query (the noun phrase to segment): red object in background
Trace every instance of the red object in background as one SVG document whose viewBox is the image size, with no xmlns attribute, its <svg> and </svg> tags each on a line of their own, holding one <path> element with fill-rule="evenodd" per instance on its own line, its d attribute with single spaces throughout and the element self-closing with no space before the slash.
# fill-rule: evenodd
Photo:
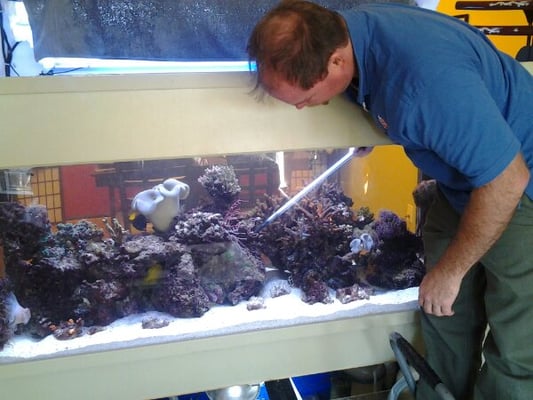
<svg viewBox="0 0 533 400">
<path fill-rule="evenodd" d="M 63 212 L 63 219 L 66 220 L 108 216 L 110 213 L 109 192 L 107 187 L 97 187 L 93 175 L 96 168 L 95 164 L 86 164 L 88 165 L 65 166 L 60 168 L 60 172 Z"/>
</svg>

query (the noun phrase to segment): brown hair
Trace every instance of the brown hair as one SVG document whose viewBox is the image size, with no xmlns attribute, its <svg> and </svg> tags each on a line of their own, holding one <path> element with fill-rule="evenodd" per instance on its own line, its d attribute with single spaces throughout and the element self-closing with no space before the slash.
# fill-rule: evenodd
<svg viewBox="0 0 533 400">
<path fill-rule="evenodd" d="M 285 0 L 269 11 L 256 25 L 248 41 L 247 49 L 250 63 L 256 62 L 258 85 L 261 85 L 261 75 L 266 70 L 273 71 L 290 83 L 296 85 L 305 90 L 309 89 L 327 75 L 329 59 L 335 50 L 347 44 L 349 39 L 342 17 L 337 13 L 309 1 L 295 0 Z"/>
</svg>

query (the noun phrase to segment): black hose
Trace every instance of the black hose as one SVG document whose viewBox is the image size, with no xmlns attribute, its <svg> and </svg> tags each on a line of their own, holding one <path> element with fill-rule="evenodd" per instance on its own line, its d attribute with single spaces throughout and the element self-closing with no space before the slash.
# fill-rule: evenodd
<svg viewBox="0 0 533 400">
<path fill-rule="evenodd" d="M 424 381 L 439 395 L 442 400 L 454 400 L 455 398 L 443 383 L 439 377 L 426 361 L 414 348 L 410 343 L 397 332 L 390 333 L 390 343 L 401 370 L 405 377 L 409 388 L 414 395 L 416 392 L 416 383 L 409 367 L 410 366 L 420 374 L 420 379 Z"/>
</svg>

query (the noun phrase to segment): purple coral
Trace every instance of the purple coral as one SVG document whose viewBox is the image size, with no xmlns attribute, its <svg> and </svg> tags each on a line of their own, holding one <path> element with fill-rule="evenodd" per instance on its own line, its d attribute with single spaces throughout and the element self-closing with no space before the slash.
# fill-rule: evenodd
<svg viewBox="0 0 533 400">
<path fill-rule="evenodd" d="M 381 211 L 378 219 L 374 223 L 373 229 L 374 229 L 377 235 L 379 240 L 386 240 L 391 239 L 395 237 L 402 236 L 407 232 L 406 222 L 397 215 L 391 211 L 387 210 Z"/>
<path fill-rule="evenodd" d="M 190 317 L 200 317 L 210 308 L 209 299 L 204 290 L 200 285 L 200 281 L 195 271 L 195 268 L 190 254 L 184 254 L 178 264 L 170 267 L 161 285 L 154 289 L 153 300 L 158 310 L 167 312 L 173 316 L 185 318 Z"/>
<path fill-rule="evenodd" d="M 419 285 L 424 274 L 425 270 L 422 260 L 423 246 L 421 238 L 417 236 L 408 230 L 404 221 L 391 211 L 382 211 L 378 220 L 374 223 L 373 227 L 379 239 L 377 251 L 370 254 L 365 258 L 365 268 L 362 273 L 369 284 L 382 288 L 395 290 Z"/>
</svg>

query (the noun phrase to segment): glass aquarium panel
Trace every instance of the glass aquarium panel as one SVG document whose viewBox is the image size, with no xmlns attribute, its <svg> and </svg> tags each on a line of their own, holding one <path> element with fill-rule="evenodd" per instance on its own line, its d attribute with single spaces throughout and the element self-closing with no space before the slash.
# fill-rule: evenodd
<svg viewBox="0 0 533 400">
<path fill-rule="evenodd" d="M 355 170 L 346 167 L 354 149 L 343 149 L 120 162 L 11 169 L 0 170 L 0 364 L 248 331 L 416 308 L 417 286 L 424 272 L 421 239 L 407 228 L 406 221 L 390 210 L 372 211 L 365 204 L 354 204 L 341 182 L 352 179 Z"/>
</svg>

